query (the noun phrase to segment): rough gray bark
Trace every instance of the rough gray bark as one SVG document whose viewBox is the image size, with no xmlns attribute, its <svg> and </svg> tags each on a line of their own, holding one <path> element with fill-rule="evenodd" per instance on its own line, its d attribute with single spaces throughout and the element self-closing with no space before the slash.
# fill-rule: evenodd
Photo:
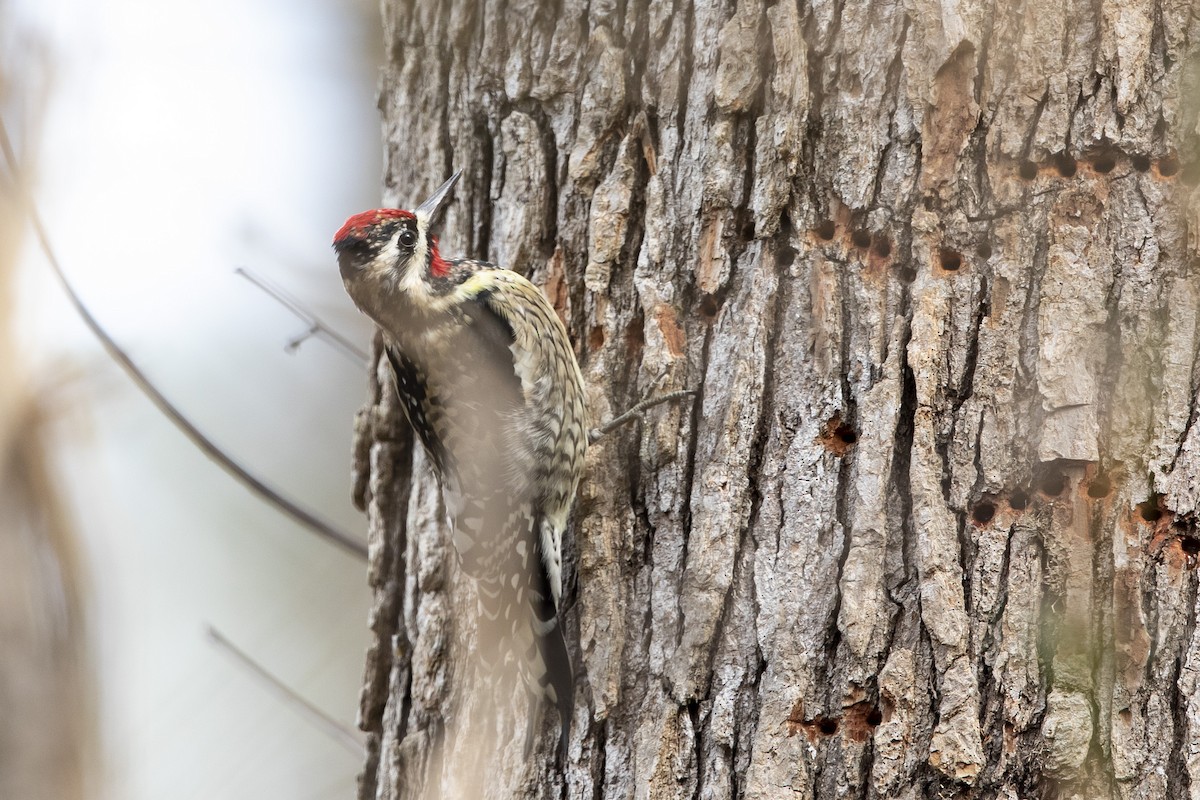
<svg viewBox="0 0 1200 800">
<path fill-rule="evenodd" d="M 1200 635 L 1196 623 L 1200 454 L 1198 342 L 1200 16 L 1187 0 L 1060 2 L 693 3 L 394 0 L 383 4 L 389 61 L 382 90 L 389 203 L 413 204 L 457 167 L 466 172 L 443 230 L 443 250 L 496 260 L 544 285 L 574 335 L 596 421 L 655 391 L 699 387 L 696 405 L 662 409 L 592 448 L 574 520 L 575 603 L 568 617 L 582 687 L 566 764 L 554 763 L 552 714 L 533 759 L 520 755 L 522 719 L 503 719 L 471 738 L 473 697 L 461 657 L 470 647 L 469 582 L 457 574 L 429 471 L 409 440 L 389 385 L 378 376 L 359 424 L 359 499 L 370 514 L 376 643 L 369 654 L 360 721 L 372 740 L 362 797 L 455 797 L 480 780 L 490 796 L 642 798 L 1200 797 Z"/>
</svg>

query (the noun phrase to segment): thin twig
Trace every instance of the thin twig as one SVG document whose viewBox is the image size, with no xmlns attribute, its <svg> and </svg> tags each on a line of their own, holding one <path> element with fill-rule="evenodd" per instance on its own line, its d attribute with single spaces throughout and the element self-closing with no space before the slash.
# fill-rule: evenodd
<svg viewBox="0 0 1200 800">
<path fill-rule="evenodd" d="M 651 408 L 689 396 L 694 396 L 697 390 L 685 389 L 671 392 L 644 400 L 617 417 L 601 426 L 592 429 L 589 433 L 589 444 L 593 443 L 614 430 L 629 422 Z"/>
<path fill-rule="evenodd" d="M 0 148 L 16 185 L 15 192 L 21 201 L 42 251 L 75 309 L 112 359 L 116 361 L 151 402 L 207 456 L 248 488 L 297 522 L 356 556 L 366 559 L 368 549 L 361 541 L 335 528 L 281 495 L 219 448 L 195 427 L 151 382 L 93 316 L 71 284 L 57 258 L 39 214 L 20 177 L 17 159 L 5 126 L 0 119 Z"/>
<path fill-rule="evenodd" d="M 306 332 L 288 341 L 285 349 L 291 352 L 297 349 L 304 341 L 313 336 L 322 336 L 345 356 L 365 366 L 369 366 L 369 355 L 346 337 L 338 333 L 305 307 L 303 303 L 272 282 L 244 267 L 239 266 L 234 269 L 235 274 L 242 276 L 308 325 Z"/>
<path fill-rule="evenodd" d="M 222 650 L 279 696 L 288 704 L 296 708 L 312 723 L 355 755 L 361 756 L 364 751 L 364 745 L 361 739 L 356 733 L 327 714 L 284 683 L 230 641 L 211 625 L 206 625 L 206 636 L 213 645 Z"/>
</svg>

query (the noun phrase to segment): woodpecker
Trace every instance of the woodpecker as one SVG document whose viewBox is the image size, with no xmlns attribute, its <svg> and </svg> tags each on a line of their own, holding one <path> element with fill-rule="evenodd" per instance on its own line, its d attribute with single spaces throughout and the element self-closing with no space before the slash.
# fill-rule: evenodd
<svg viewBox="0 0 1200 800">
<path fill-rule="evenodd" d="M 479 655 L 486 664 L 514 657 L 529 687 L 559 709 L 564 753 L 574 701 L 574 678 L 558 614 L 562 598 L 562 541 L 589 442 L 582 379 L 565 327 L 542 292 L 518 273 L 479 260 L 443 258 L 431 226 L 461 173 L 452 176 L 415 210 L 377 209 L 350 216 L 332 242 L 346 289 L 356 306 L 379 325 L 406 416 L 423 444 L 438 477 L 456 551 L 464 571 L 474 579 L 480 600 Z"/>
</svg>

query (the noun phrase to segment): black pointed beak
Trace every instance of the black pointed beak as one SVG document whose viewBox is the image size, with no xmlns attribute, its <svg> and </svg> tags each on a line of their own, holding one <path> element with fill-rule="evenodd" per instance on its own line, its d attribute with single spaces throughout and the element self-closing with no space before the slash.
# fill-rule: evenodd
<svg viewBox="0 0 1200 800">
<path fill-rule="evenodd" d="M 442 208 L 452 189 L 462 175 L 460 169 L 444 183 L 425 201 L 415 210 L 416 214 L 432 221 Z"/>
</svg>

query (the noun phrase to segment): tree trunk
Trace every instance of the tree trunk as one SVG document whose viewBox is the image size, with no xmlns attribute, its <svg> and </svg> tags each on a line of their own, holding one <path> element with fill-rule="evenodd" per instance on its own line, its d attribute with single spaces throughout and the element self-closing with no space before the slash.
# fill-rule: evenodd
<svg viewBox="0 0 1200 800">
<path fill-rule="evenodd" d="M 410 207 L 458 167 L 465 174 L 442 230 L 442 251 L 489 259 L 544 285 L 575 339 L 594 423 L 655 392 L 697 387 L 696 402 L 658 409 L 592 447 L 572 523 L 569 638 L 581 685 L 567 758 L 556 762 L 552 711 L 531 757 L 523 756 L 524 718 L 475 723 L 472 676 L 462 665 L 473 635 L 472 586 L 457 570 L 432 476 L 407 431 L 382 365 L 358 429 L 359 499 L 370 515 L 375 644 L 369 654 L 360 721 L 372 740 L 361 797 L 494 797 L 651 798 L 1200 797 L 1200 635 L 1196 623 L 1200 490 L 1198 233 L 1200 18 L 1187 0 L 948 3 L 644 2 L 392 0 L 383 8 L 389 56 L 381 97 L 387 141 L 387 202 Z"/>
</svg>

